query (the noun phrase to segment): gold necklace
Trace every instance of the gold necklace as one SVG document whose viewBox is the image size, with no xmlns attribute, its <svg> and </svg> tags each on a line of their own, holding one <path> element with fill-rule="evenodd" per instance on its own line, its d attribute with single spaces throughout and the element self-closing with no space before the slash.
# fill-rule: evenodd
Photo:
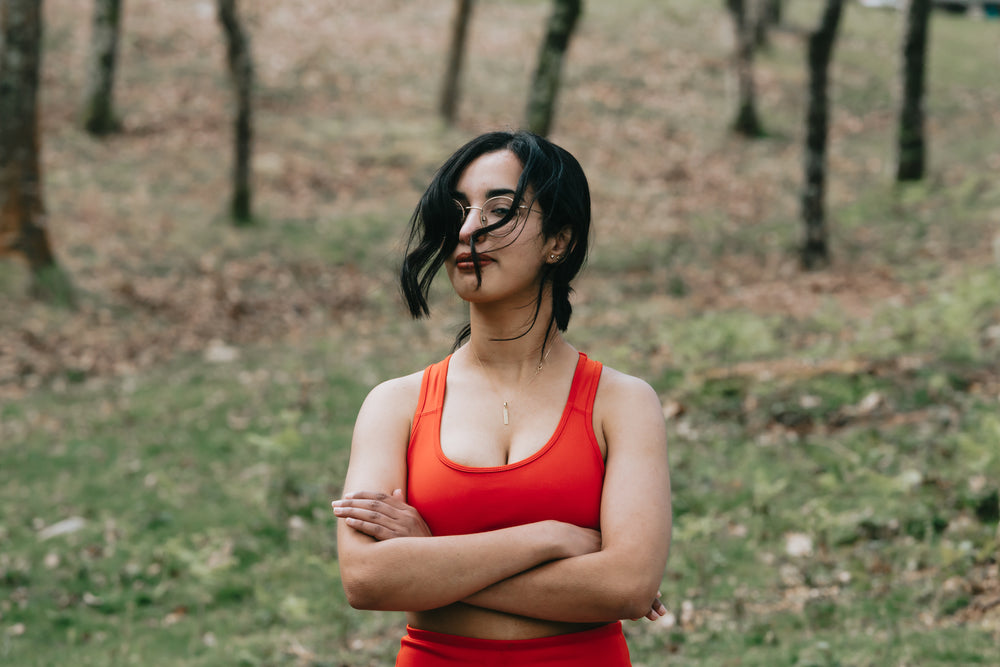
<svg viewBox="0 0 1000 667">
<path fill-rule="evenodd" d="M 470 342 L 469 347 L 496 395 L 502 398 L 501 394 L 497 389 L 485 366 Z M 529 386 L 539 374 L 549 354 L 550 354 L 554 345 L 548 349 L 543 357 L 538 364 L 534 373 L 525 386 Z M 509 401 L 504 399 L 502 403 L 503 419 L 503 423 L 505 426 L 509 425 Z M 520 396 L 523 389 L 519 387 L 515 394 L 515 398 Z"/>
</svg>

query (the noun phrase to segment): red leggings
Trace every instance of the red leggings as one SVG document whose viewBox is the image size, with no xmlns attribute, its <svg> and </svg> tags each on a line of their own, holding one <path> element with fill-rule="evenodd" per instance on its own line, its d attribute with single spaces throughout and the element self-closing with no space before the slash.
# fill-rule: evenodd
<svg viewBox="0 0 1000 667">
<path fill-rule="evenodd" d="M 453 667 L 463 665 L 482 667 L 631 667 L 630 660 L 620 621 L 586 631 L 535 639 L 515 640 L 497 640 L 473 638 L 427 631 L 407 626 L 407 635 L 401 639 L 401 648 L 396 661 L 396 667 Z"/>
</svg>

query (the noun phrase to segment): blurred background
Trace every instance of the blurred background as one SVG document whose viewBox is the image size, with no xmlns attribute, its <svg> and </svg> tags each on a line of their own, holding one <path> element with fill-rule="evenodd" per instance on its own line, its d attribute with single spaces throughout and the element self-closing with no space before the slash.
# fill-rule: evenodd
<svg viewBox="0 0 1000 667">
<path fill-rule="evenodd" d="M 354 416 L 371 386 L 446 356 L 466 313 L 443 280 L 433 289 L 431 319 L 410 322 L 394 282 L 412 209 L 442 160 L 484 130 L 533 127 L 577 156 L 591 180 L 595 227 L 590 262 L 578 282 L 568 340 L 591 356 L 649 381 L 661 395 L 672 448 L 675 531 L 663 592 L 670 614 L 659 622 L 625 624 L 636 665 L 987 665 L 1000 656 L 1000 185 L 1000 27 L 995 3 L 639 0 L 556 2 L 541 0 L 200 1 L 46 2 L 0 2 L 0 380 L 0 661 L 8 664 L 391 665 L 404 617 L 351 610 L 340 588 L 330 500 L 340 494 Z M 115 44 L 112 96 L 95 104 L 110 41 Z M 36 53 L 40 77 L 35 88 L 12 76 L 31 63 L 17 54 Z M 44 236 L 50 257 L 30 253 Z M 43 27 L 33 52 L 28 25 Z"/>
</svg>

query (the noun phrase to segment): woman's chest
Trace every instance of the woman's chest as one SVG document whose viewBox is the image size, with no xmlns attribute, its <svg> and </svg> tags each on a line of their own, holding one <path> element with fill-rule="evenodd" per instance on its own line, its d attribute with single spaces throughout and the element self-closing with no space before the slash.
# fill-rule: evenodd
<svg viewBox="0 0 1000 667">
<path fill-rule="evenodd" d="M 465 395 L 452 398 L 445 405 L 440 423 L 439 438 L 441 451 L 447 459 L 468 467 L 485 468 L 502 466 L 529 459 L 548 445 L 565 416 L 564 406 L 543 397 L 533 397 L 505 401 L 486 396 Z"/>
<path fill-rule="evenodd" d="M 545 520 L 556 520 L 594 528 L 599 525 L 604 466 L 599 449 L 584 431 L 573 429 L 571 419 L 541 448 L 528 457 L 512 463 L 492 466 L 467 466 L 446 456 L 443 450 L 421 438 L 415 439 L 408 454 L 407 498 L 425 520 L 434 535 L 475 533 Z"/>
</svg>

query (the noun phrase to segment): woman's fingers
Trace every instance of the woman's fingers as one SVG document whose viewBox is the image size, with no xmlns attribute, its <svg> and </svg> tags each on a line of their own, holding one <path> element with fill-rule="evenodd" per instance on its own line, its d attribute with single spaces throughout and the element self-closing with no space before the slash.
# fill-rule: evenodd
<svg viewBox="0 0 1000 667">
<path fill-rule="evenodd" d="M 653 601 L 650 610 L 644 617 L 651 621 L 654 621 L 667 614 L 667 610 L 661 599 L 662 593 L 658 592 L 656 597 Z"/>
<path fill-rule="evenodd" d="M 337 509 L 351 509 L 361 511 L 366 511 L 392 518 L 397 518 L 399 514 L 398 502 L 392 502 L 392 496 L 382 493 L 361 492 L 345 495 L 342 499 L 333 501 L 332 505 L 336 513 Z"/>
<path fill-rule="evenodd" d="M 378 540 L 409 536 L 430 536 L 430 532 L 426 524 L 415 508 L 405 503 L 401 489 L 397 489 L 390 495 L 385 493 L 364 491 L 347 494 L 341 499 L 332 502 L 335 516 L 348 520 L 348 525 Z"/>
<path fill-rule="evenodd" d="M 336 517 L 345 520 L 347 525 L 378 540 L 382 540 L 400 536 L 398 523 L 394 518 L 380 512 L 367 509 L 343 505 L 334 505 L 333 509 Z"/>
<path fill-rule="evenodd" d="M 374 511 L 386 514 L 392 514 L 400 503 L 391 495 L 379 492 L 354 492 L 356 493 L 346 494 L 340 501 L 334 501 L 334 507 L 338 505 L 368 509 Z"/>
<path fill-rule="evenodd" d="M 397 530 L 397 523 L 396 510 L 383 500 L 389 497 L 385 494 L 377 494 L 366 492 L 345 495 L 342 499 L 331 502 L 335 516 L 345 520 L 349 526 L 378 540 L 383 540 L 396 536 Z"/>
<path fill-rule="evenodd" d="M 347 517 L 346 520 L 347 525 L 354 529 L 379 541 L 391 538 L 393 536 L 387 527 L 377 523 L 365 521 L 354 517 Z"/>
</svg>

